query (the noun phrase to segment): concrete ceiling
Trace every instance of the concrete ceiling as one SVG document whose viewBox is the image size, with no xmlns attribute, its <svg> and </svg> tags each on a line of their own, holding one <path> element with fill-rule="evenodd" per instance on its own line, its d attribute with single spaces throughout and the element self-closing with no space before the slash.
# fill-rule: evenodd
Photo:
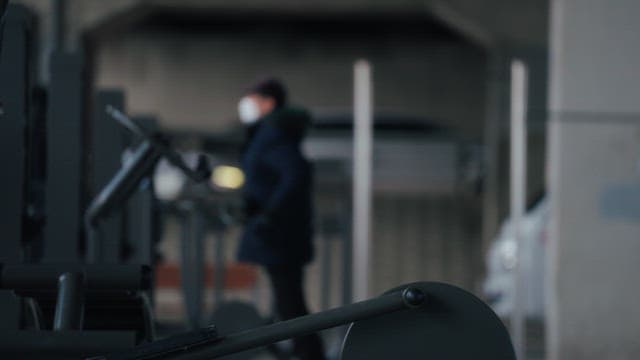
<svg viewBox="0 0 640 360">
<path fill-rule="evenodd" d="M 298 14 L 316 14 L 316 16 L 378 14 L 402 16 L 407 15 L 415 16 L 420 13 L 432 15 L 476 43 L 487 46 L 502 44 L 530 47 L 546 47 L 548 28 L 548 0 L 305 0 L 240 0 L 236 1 L 218 0 L 67 0 L 70 14 L 66 17 L 70 23 L 67 27 L 72 38 L 88 29 L 95 29 L 115 21 L 121 28 L 127 21 L 134 22 L 148 14 L 149 9 L 160 8 L 179 10 L 207 10 L 208 12 L 239 13 L 245 12 L 270 14 L 279 13 L 294 15 Z M 46 18 L 50 16 L 49 1 L 39 0 L 15 0 L 16 3 L 24 3 L 33 7 Z"/>
<path fill-rule="evenodd" d="M 451 13 L 450 22 L 464 27 L 465 21 L 475 28 L 484 32 L 497 41 L 517 45 L 539 47 L 547 47 L 548 34 L 549 0 L 454 0 L 438 1 L 429 1 L 432 10 L 446 20 L 448 18 L 447 11 Z M 459 14 L 460 20 L 455 20 L 455 14 Z"/>
<path fill-rule="evenodd" d="M 144 3 L 152 3 L 158 6 L 216 10 L 221 11 L 241 11 L 284 12 L 292 14 L 314 13 L 319 15 L 354 14 L 382 14 L 399 16 L 427 12 L 471 39 L 484 45 L 491 45 L 503 43 L 525 46 L 546 46 L 548 29 L 548 0 L 321 0 L 308 0 L 303 2 L 296 0 L 250 0 L 229 2 L 224 0 L 185 0 L 178 2 L 174 0 L 152 0 Z"/>
<path fill-rule="evenodd" d="M 435 17 L 476 44 L 483 46 L 501 45 L 530 48 L 547 48 L 549 0 L 307 0 L 303 1 L 295 0 L 141 0 L 66 0 L 69 11 L 67 18 L 67 43 L 71 49 L 76 48 L 82 35 L 90 30 L 89 34 L 99 35 L 106 33 L 115 32 L 144 19 L 154 8 L 215 11 L 240 14 L 246 12 L 272 14 L 277 13 L 294 15 L 298 14 L 333 15 L 355 15 L 370 14 L 418 17 L 422 14 Z M 40 16 L 41 39 L 46 43 L 51 35 L 50 31 L 52 14 L 50 7 L 52 1 L 38 0 L 12 0 L 11 3 L 22 3 L 34 9 Z"/>
</svg>

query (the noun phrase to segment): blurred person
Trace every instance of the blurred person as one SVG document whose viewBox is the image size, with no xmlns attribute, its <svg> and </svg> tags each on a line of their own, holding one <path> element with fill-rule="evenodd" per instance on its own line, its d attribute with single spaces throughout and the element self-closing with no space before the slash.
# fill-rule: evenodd
<svg viewBox="0 0 640 360">
<path fill-rule="evenodd" d="M 239 249 L 239 261 L 263 265 L 270 279 L 276 312 L 282 321 L 308 314 L 304 293 L 304 266 L 313 258 L 312 239 L 312 167 L 303 155 L 300 146 L 310 122 L 310 115 L 306 110 L 288 106 L 286 89 L 282 83 L 274 79 L 267 79 L 253 86 L 240 101 L 238 105 L 239 118 L 246 127 L 247 135 L 243 153 L 242 164 L 246 179 L 244 190 L 245 211 L 247 218 Z M 320 336 L 314 335 L 294 339 L 294 355 L 303 360 L 325 358 Z"/>
</svg>

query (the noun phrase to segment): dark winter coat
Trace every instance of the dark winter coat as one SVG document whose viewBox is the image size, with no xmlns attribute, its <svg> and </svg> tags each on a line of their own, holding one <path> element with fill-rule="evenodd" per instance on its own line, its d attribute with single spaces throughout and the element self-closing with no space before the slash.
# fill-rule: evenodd
<svg viewBox="0 0 640 360">
<path fill-rule="evenodd" d="M 304 158 L 301 149 L 301 143 L 310 122 L 310 115 L 303 109 L 284 108 L 276 110 L 258 121 L 254 126 L 244 152 L 242 164 L 246 179 L 244 189 L 245 209 L 248 216 L 239 250 L 239 260 L 263 265 L 304 264 L 312 260 L 312 171 L 310 163 Z"/>
</svg>

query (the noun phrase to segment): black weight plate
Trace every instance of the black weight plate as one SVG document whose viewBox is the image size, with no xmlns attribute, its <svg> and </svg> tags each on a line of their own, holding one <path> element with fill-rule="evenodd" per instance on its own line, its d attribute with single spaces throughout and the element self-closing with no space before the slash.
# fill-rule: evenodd
<svg viewBox="0 0 640 360">
<path fill-rule="evenodd" d="M 427 296 L 426 304 L 420 308 L 404 310 L 369 319 L 352 324 L 343 343 L 342 356 L 344 360 L 364 359 L 373 360 L 379 359 L 387 360 L 396 358 L 440 360 L 474 360 L 478 359 L 503 360 L 516 360 L 509 335 L 502 322 L 486 304 L 473 295 L 452 285 L 430 282 L 420 282 L 397 288 L 392 291 L 410 286 L 420 288 Z"/>
</svg>

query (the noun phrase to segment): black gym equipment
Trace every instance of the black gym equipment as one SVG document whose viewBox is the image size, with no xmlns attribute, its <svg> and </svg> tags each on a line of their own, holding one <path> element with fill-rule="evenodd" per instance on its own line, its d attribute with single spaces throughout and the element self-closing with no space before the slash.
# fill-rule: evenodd
<svg viewBox="0 0 640 360">
<path fill-rule="evenodd" d="M 165 158 L 173 165 L 178 168 L 193 181 L 198 182 L 206 181 L 209 177 L 209 172 L 206 168 L 200 167 L 196 170 L 191 169 L 183 160 L 181 156 L 172 149 L 160 133 L 152 133 L 138 124 L 113 106 L 107 106 L 106 112 L 121 125 L 143 140 L 133 152 L 131 157 L 94 199 L 89 206 L 85 214 L 85 224 L 88 234 L 89 262 L 97 262 L 101 257 L 100 251 L 102 247 L 100 243 L 101 239 L 97 236 L 99 223 L 104 218 L 123 206 L 136 191 L 142 179 L 148 176 L 161 158 Z"/>
<path fill-rule="evenodd" d="M 215 326 L 212 326 L 177 335 L 145 345 L 130 349 L 114 354 L 108 356 L 109 359 L 129 360 L 142 359 L 152 359 L 178 352 L 186 351 L 188 349 L 211 343 L 217 341 L 219 338 L 217 330 Z M 105 357 L 99 356 L 88 360 L 98 360 L 105 359 Z"/>
<path fill-rule="evenodd" d="M 32 264 L 2 264 L 0 272 L 0 298 L 4 299 L 3 306 L 12 304 L 18 320 L 27 312 L 30 318 L 27 322 L 23 321 L 10 322 L 5 316 L 11 313 L 11 306 L 1 309 L 7 325 L 0 332 L 0 355 L 9 358 L 47 359 L 61 359 L 78 358 L 99 352 L 130 348 L 153 338 L 153 321 L 148 304 L 141 294 L 149 289 L 150 268 L 133 265 L 106 264 L 94 265 L 61 263 L 44 265 Z M 29 311 L 25 312 L 26 305 Z"/>
<path fill-rule="evenodd" d="M 4 15 L 5 11 L 8 1 L 9 0 L 0 0 L 0 17 L 1 19 Z"/>
<path fill-rule="evenodd" d="M 342 359 L 392 359 L 399 355 L 417 359 L 446 359 L 451 360 L 474 359 L 516 359 L 508 333 L 502 322 L 488 306 L 471 294 L 457 287 L 442 283 L 427 282 L 408 285 L 420 289 L 428 298 L 425 306 L 365 319 L 354 323 L 350 328 L 343 344 Z M 390 291 L 389 293 L 400 291 L 402 287 Z"/>
<path fill-rule="evenodd" d="M 161 226 L 159 205 L 155 195 L 153 176 L 150 175 L 140 183 L 137 190 L 130 198 L 124 210 L 124 223 L 125 233 L 121 251 L 121 260 L 127 263 L 147 264 L 154 266 L 159 258 L 156 247 L 161 239 Z M 134 121 L 150 131 L 155 131 L 158 127 L 156 118 L 149 116 L 139 116 L 134 118 Z M 131 154 L 131 150 L 136 148 L 142 140 L 129 136 L 128 149 L 125 153 L 125 157 Z M 109 123 L 113 123 L 113 119 L 109 118 Z M 100 111 L 108 116 L 105 111 Z M 101 109 L 106 108 L 101 105 Z"/>
<path fill-rule="evenodd" d="M 0 61 L 0 123 L 3 138 L 0 145 L 3 164 L 10 170 L 2 177 L 0 214 L 3 219 L 0 226 L 3 236 L 3 250 L 0 254 L 0 358 L 51 359 L 79 358 L 129 348 L 154 339 L 154 326 L 149 299 L 152 274 L 149 266 L 138 264 L 121 264 L 112 256 L 109 263 L 85 264 L 82 213 L 91 194 L 89 183 L 95 187 L 113 171 L 114 161 L 110 170 L 100 168 L 101 173 L 93 171 L 88 153 L 86 108 L 88 96 L 82 55 L 57 52 L 51 56 L 49 86 L 46 92 L 35 86 L 35 16 L 24 6 L 10 5 L 2 18 Z M 93 129 L 115 142 L 120 134 Z M 91 154 L 103 164 L 107 150 Z M 112 94 L 97 102 L 114 101 L 118 103 Z M 168 153 L 162 144 L 160 154 Z M 119 158 L 119 154 L 112 154 L 111 160 Z M 98 145 L 92 143 L 94 152 Z"/>
<path fill-rule="evenodd" d="M 0 0 L 0 33 L 3 31 L 2 30 L 3 24 L 3 20 L 7 5 L 8 4 L 8 0 Z M 1 34 L 0 35 L 0 50 L 1 48 L 2 42 L 2 38 Z"/>
<path fill-rule="evenodd" d="M 130 349 L 137 345 L 154 340 L 154 325 L 147 293 L 151 287 L 151 270 L 149 266 L 101 263 L 86 264 L 79 262 L 28 264 L 6 262 L 0 266 L 0 304 L 4 313 L 15 311 L 15 319 L 8 321 L 7 332 L 0 332 L 0 354 L 7 356 L 25 356 L 32 359 L 55 359 L 78 358 L 119 349 Z M 201 181 L 208 178 L 207 170 L 194 171 L 187 167 L 176 153 L 164 143 L 159 134 L 150 134 L 111 106 L 108 110 L 118 121 L 143 139 L 134 152 L 133 160 L 125 164 L 94 200 L 86 213 L 85 221 L 95 228 L 101 220 L 122 206 L 136 190 L 141 180 L 149 174 L 158 159 L 164 156 L 172 160 L 194 180 Z M 21 313 L 27 312 L 23 308 L 31 308 L 34 332 L 25 328 Z M 102 249 L 101 244 L 95 244 L 95 237 L 89 243 L 91 249 Z M 42 324 L 52 324 L 50 328 Z M 82 343 L 74 347 L 74 342 Z"/>
<path fill-rule="evenodd" d="M 91 195 L 87 193 L 88 180 L 85 175 L 87 151 L 85 144 L 86 133 L 88 124 L 85 120 L 86 105 L 88 98 L 86 91 L 86 75 L 82 53 L 73 53 L 53 52 L 50 58 L 50 78 L 48 92 L 48 108 L 46 124 L 47 159 L 46 170 L 45 203 L 46 222 L 44 232 L 43 261 L 50 262 L 74 262 L 81 261 L 79 253 L 83 243 L 82 228 L 82 216 L 86 199 Z"/>
<path fill-rule="evenodd" d="M 0 146 L 0 160 L 7 171 L 3 171 L 3 175 L 0 179 L 0 196 L 2 203 L 0 210 L 0 232 L 4 238 L 2 251 L 0 255 L 0 262 L 18 262 L 24 260 L 23 246 L 27 241 L 23 224 L 29 184 L 27 177 L 28 152 L 25 142 L 25 130 L 29 125 L 31 113 L 31 94 L 33 86 L 34 66 L 31 60 L 34 56 L 32 43 L 35 18 L 27 8 L 19 5 L 10 5 L 3 17 L 1 27 L 3 39 L 0 50 L 0 123 L 2 127 Z"/>
<path fill-rule="evenodd" d="M 200 339 L 196 342 L 162 346 L 153 343 L 136 348 L 135 352 L 144 355 L 137 356 L 130 352 L 109 355 L 93 358 L 93 360 L 131 360 L 154 359 L 196 360 L 213 359 L 264 346 L 283 340 L 306 335 L 329 328 L 352 323 L 343 344 L 342 359 L 392 359 L 399 356 L 415 359 L 443 359 L 452 360 L 485 359 L 515 360 L 515 356 L 509 336 L 503 324 L 488 306 L 471 294 L 448 284 L 427 282 L 407 284 L 392 290 L 379 297 L 330 310 L 224 336 L 216 336 L 212 333 L 209 339 Z"/>
<path fill-rule="evenodd" d="M 3 163 L 9 170 L 2 179 L 2 205 L 0 211 L 2 218 L 3 250 L 0 256 L 0 316 L 3 320 L 0 329 L 0 358 L 55 359 L 77 358 L 98 352 L 129 348 L 153 338 L 153 324 L 150 308 L 144 294 L 150 291 L 149 270 L 147 266 L 110 264 L 98 267 L 85 264 L 82 257 L 82 212 L 84 207 L 86 156 L 84 149 L 85 127 L 86 79 L 81 55 L 55 52 L 50 63 L 50 79 L 47 91 L 35 86 L 36 17 L 25 6 L 9 5 L 2 19 L 2 50 L 0 54 L 0 120 Z"/>
<path fill-rule="evenodd" d="M 91 171 L 87 174 L 89 193 L 95 194 L 94 190 L 102 189 L 111 179 L 114 173 L 118 172 L 123 162 L 123 154 L 126 150 L 126 135 L 122 128 L 116 123 L 112 119 L 104 110 L 107 105 L 112 105 L 124 111 L 126 104 L 124 91 L 116 89 L 103 89 L 98 91 L 93 98 L 93 111 L 91 111 L 92 119 L 90 129 L 91 135 L 88 140 L 90 151 L 89 164 Z M 125 258 L 124 248 L 126 239 L 125 237 L 126 225 L 125 219 L 126 211 L 120 211 L 107 219 L 103 219 L 97 236 L 106 240 L 101 243 L 104 247 L 99 251 L 102 256 L 101 261 L 111 263 L 124 262 Z M 151 265 L 147 262 L 138 262 L 142 264 Z"/>
</svg>

